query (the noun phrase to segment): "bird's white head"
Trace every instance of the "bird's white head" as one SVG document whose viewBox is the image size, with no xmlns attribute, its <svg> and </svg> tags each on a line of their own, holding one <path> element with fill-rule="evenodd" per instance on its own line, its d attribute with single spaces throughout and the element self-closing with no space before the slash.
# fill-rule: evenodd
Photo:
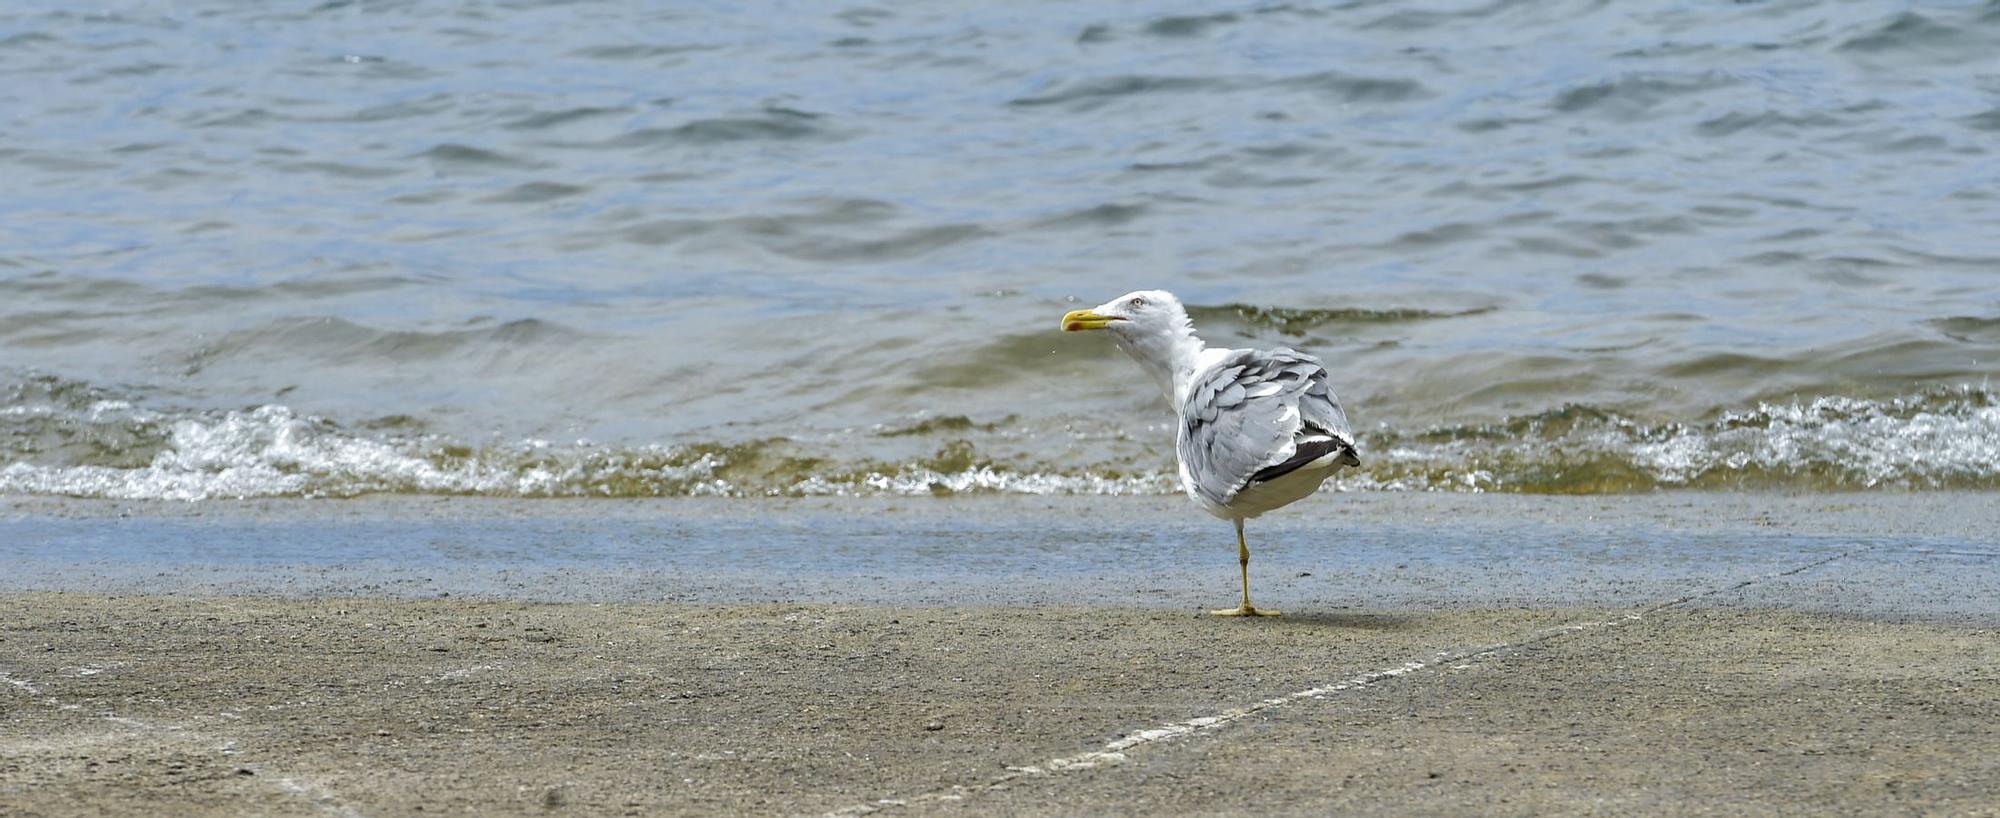
<svg viewBox="0 0 2000 818">
<path fill-rule="evenodd" d="M 1171 406 L 1178 406 L 1204 346 L 1194 334 L 1186 309 L 1173 294 L 1159 290 L 1147 290 L 1128 293 L 1092 309 L 1071 311 L 1062 318 L 1064 332 L 1103 330 L 1153 377 Z"/>
<path fill-rule="evenodd" d="M 1172 336 L 1190 332 L 1191 325 L 1184 307 L 1173 294 L 1159 290 L 1145 290 L 1128 293 L 1092 309 L 1071 311 L 1062 318 L 1063 331 L 1107 330 L 1122 341 L 1149 336 Z"/>
</svg>

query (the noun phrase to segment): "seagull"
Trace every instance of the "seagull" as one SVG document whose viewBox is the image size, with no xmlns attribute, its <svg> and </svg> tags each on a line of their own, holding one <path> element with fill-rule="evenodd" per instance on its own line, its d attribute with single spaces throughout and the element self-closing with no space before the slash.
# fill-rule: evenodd
<svg viewBox="0 0 2000 818">
<path fill-rule="evenodd" d="M 1209 348 L 1196 334 L 1184 307 L 1171 292 L 1149 290 L 1129 293 L 1095 308 L 1068 312 L 1061 320 L 1064 332 L 1102 330 L 1144 369 L 1160 387 L 1179 420 L 1176 447 L 1180 483 L 1188 496 L 1212 515 L 1234 523 L 1238 539 L 1243 595 L 1239 608 L 1209 611 L 1218 616 L 1277 616 L 1279 611 L 1255 608 L 1250 601 L 1248 574 L 1249 552 L 1244 535 L 1244 521 L 1306 497 L 1343 466 L 1359 466 L 1352 429 L 1320 360 L 1289 348 L 1270 350 Z"/>
</svg>

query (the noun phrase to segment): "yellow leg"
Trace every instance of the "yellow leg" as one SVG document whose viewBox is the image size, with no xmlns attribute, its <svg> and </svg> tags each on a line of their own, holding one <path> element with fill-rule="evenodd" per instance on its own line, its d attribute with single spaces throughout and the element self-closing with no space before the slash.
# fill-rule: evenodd
<svg viewBox="0 0 2000 818">
<path fill-rule="evenodd" d="M 1247 568 L 1249 561 L 1249 552 L 1244 535 L 1242 520 L 1236 520 L 1236 527 L 1239 543 L 1239 561 L 1242 577 L 1242 601 L 1240 607 L 1235 609 L 1211 610 L 1210 614 L 1220 616 L 1280 616 L 1280 611 L 1254 608 L 1250 600 Z"/>
</svg>

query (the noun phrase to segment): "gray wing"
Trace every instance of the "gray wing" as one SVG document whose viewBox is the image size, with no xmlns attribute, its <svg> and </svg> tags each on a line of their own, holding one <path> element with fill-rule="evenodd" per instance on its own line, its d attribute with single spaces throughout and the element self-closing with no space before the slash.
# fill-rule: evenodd
<svg viewBox="0 0 2000 818">
<path fill-rule="evenodd" d="M 1329 453 L 1339 453 L 1341 462 L 1359 465 L 1353 451 L 1354 436 L 1341 405 L 1327 381 L 1327 371 L 1315 357 L 1289 349 L 1268 351 L 1240 350 L 1232 353 L 1216 366 L 1198 376 L 1182 408 L 1177 450 L 1194 490 L 1213 503 L 1224 505 L 1253 480 L 1275 477 Z"/>
</svg>

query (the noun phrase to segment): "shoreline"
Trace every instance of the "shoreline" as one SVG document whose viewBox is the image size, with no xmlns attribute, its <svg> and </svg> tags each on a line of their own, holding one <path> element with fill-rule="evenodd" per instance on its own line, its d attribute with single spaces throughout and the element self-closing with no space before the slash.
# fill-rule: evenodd
<svg viewBox="0 0 2000 818">
<path fill-rule="evenodd" d="M 0 498 L 0 592 L 58 591 L 295 597 L 486 598 L 571 602 L 786 603 L 1021 607 L 1077 605 L 1200 610 L 1236 602 L 1235 544 L 1227 526 L 1190 507 L 1183 498 L 1031 497 L 590 501 L 409 497 L 330 501 L 262 500 L 200 504 L 28 498 Z M 1253 593 L 1260 604 L 1282 610 L 1621 607 L 1652 602 L 1842 554 L 1839 567 L 1798 578 L 1780 607 L 1866 617 L 1990 623 L 2000 619 L 2000 504 L 1979 493 L 1822 495 L 1655 494 L 1616 498 L 1339 493 L 1315 497 L 1249 524 Z"/>
</svg>

